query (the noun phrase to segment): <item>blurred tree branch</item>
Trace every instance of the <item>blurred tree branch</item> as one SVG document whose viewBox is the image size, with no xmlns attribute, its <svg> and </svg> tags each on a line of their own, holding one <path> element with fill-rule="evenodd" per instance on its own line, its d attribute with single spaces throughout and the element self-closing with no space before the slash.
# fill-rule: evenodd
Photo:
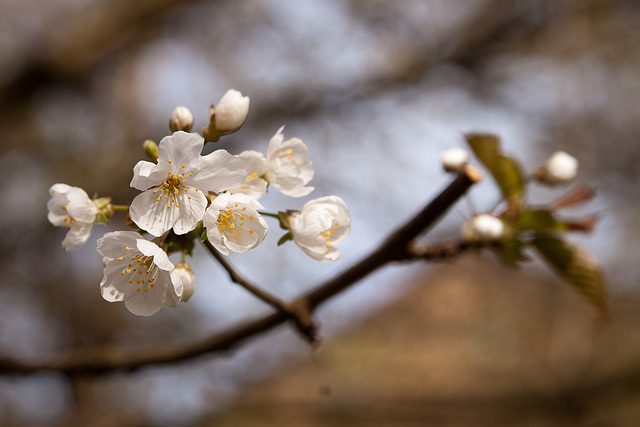
<svg viewBox="0 0 640 427">
<path fill-rule="evenodd" d="M 183 345 L 173 344 L 128 351 L 116 348 L 81 348 L 59 357 L 54 361 L 42 363 L 28 363 L 0 356 L 0 374 L 27 374 L 44 370 L 52 370 L 70 374 L 97 374 L 117 370 L 134 370 L 148 365 L 168 364 L 208 354 L 230 350 L 249 338 L 263 333 L 293 318 L 298 329 L 307 338 L 315 338 L 315 329 L 311 318 L 315 308 L 356 283 L 374 271 L 394 261 L 406 261 L 413 257 L 409 246 L 413 239 L 432 226 L 470 187 L 481 179 L 476 168 L 468 167 L 466 172 L 459 174 L 452 183 L 427 205 L 412 219 L 389 236 L 386 241 L 365 258 L 342 273 L 289 303 L 274 314 L 245 323 L 214 335 L 199 342 Z M 233 274 L 225 267 L 237 283 L 245 281 L 241 277 Z"/>
<path fill-rule="evenodd" d="M 109 0 L 99 2 L 76 16 L 71 17 L 62 25 L 57 25 L 55 31 L 50 33 L 46 40 L 40 40 L 39 46 L 33 48 L 37 52 L 29 62 L 25 62 L 20 68 L 9 71 L 9 75 L 0 86 L 1 105 L 11 105 L 33 93 L 42 86 L 58 80 L 63 81 L 80 82 L 85 80 L 91 71 L 105 56 L 124 49 L 129 49 L 145 39 L 162 18 L 166 17 L 195 0 L 140 0 L 133 2 L 126 0 Z"/>
</svg>

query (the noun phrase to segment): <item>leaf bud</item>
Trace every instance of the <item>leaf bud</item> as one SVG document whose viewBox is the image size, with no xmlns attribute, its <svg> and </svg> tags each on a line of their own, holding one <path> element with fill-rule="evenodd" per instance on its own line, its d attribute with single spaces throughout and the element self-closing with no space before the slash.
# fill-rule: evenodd
<svg viewBox="0 0 640 427">
<path fill-rule="evenodd" d="M 152 140 L 148 139 L 143 142 L 142 148 L 147 155 L 152 161 L 157 161 L 158 157 L 158 145 Z"/>
</svg>

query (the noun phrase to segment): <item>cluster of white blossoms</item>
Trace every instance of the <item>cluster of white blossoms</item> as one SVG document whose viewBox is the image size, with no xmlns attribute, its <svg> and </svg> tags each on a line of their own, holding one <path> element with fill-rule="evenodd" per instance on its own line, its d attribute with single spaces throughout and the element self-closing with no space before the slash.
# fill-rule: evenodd
<svg viewBox="0 0 640 427">
<path fill-rule="evenodd" d="M 77 249 L 87 241 L 96 222 L 106 224 L 116 210 L 125 210 L 138 230 L 109 232 L 97 241 L 97 249 L 105 261 L 104 277 L 100 285 L 103 298 L 109 302 L 123 301 L 127 309 L 136 315 L 147 316 L 155 313 L 165 304 L 174 307 L 190 298 L 195 288 L 194 274 L 184 260 L 190 249 L 182 249 L 182 261 L 176 267 L 168 258 L 169 253 L 178 251 L 171 243 L 179 238 L 207 239 L 216 250 L 225 255 L 231 251 L 243 253 L 255 248 L 263 242 L 269 227 L 263 215 L 276 217 L 287 232 L 281 241 L 292 240 L 308 255 L 319 261 L 335 261 L 341 252 L 333 246 L 346 238 L 350 230 L 349 208 L 338 196 L 328 196 L 309 201 L 299 211 L 291 210 L 275 213 L 262 212 L 264 208 L 258 199 L 265 195 L 270 185 L 291 198 L 307 196 L 315 189 L 307 185 L 316 173 L 307 155 L 307 146 L 298 138 L 284 139 L 282 126 L 268 142 L 265 156 L 257 151 L 246 151 L 234 156 L 221 148 L 202 156 L 205 141 L 217 141 L 221 136 L 237 131 L 244 123 L 248 114 L 249 98 L 234 90 L 229 90 L 215 107 L 211 107 L 211 121 L 203 131 L 204 137 L 197 133 L 188 133 L 193 124 L 193 116 L 186 107 L 176 107 L 169 121 L 172 134 L 163 138 L 158 145 L 149 140 L 144 143 L 145 150 L 156 162 L 140 161 L 135 165 L 130 186 L 141 191 L 128 206 L 114 206 L 109 198 L 91 200 L 83 189 L 58 183 L 51 187 L 48 218 L 53 225 L 70 228 L 62 246 L 67 250 Z M 142 238 L 145 232 L 153 236 L 153 241 Z"/>
</svg>

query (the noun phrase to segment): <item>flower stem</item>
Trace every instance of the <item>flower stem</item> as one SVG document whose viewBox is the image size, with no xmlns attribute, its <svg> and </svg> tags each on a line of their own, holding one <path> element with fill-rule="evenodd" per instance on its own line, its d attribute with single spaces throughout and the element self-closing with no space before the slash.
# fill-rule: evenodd
<svg viewBox="0 0 640 427">
<path fill-rule="evenodd" d="M 278 219 L 280 218 L 278 214 L 277 213 L 263 212 L 257 212 L 261 215 L 271 217 Z"/>
<path fill-rule="evenodd" d="M 127 205 L 112 205 L 113 210 L 116 211 L 127 211 L 129 208 L 129 206 Z"/>
</svg>

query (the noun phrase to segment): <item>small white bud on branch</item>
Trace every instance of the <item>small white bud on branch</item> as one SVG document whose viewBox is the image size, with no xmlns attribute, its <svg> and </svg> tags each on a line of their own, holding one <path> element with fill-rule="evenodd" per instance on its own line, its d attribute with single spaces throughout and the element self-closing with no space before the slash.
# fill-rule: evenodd
<svg viewBox="0 0 640 427">
<path fill-rule="evenodd" d="M 489 214 L 482 214 L 475 216 L 465 223 L 462 229 L 462 237 L 465 242 L 472 243 L 489 243 L 499 241 L 502 237 L 504 233 L 504 224 L 502 220 Z"/>
<path fill-rule="evenodd" d="M 464 171 L 464 169 L 468 162 L 469 158 L 469 153 L 465 150 L 457 147 L 453 147 L 443 152 L 441 156 L 441 162 L 446 172 L 451 172 L 460 173 Z"/>
<path fill-rule="evenodd" d="M 557 151 L 548 158 L 543 166 L 536 171 L 535 178 L 542 182 L 553 185 L 563 184 L 574 179 L 577 174 L 578 164 L 578 160 L 574 157 L 563 151 Z"/>
<path fill-rule="evenodd" d="M 171 132 L 182 131 L 189 132 L 193 125 L 194 120 L 192 114 L 188 108 L 183 106 L 179 106 L 174 109 L 170 118 L 169 125 Z"/>
</svg>

